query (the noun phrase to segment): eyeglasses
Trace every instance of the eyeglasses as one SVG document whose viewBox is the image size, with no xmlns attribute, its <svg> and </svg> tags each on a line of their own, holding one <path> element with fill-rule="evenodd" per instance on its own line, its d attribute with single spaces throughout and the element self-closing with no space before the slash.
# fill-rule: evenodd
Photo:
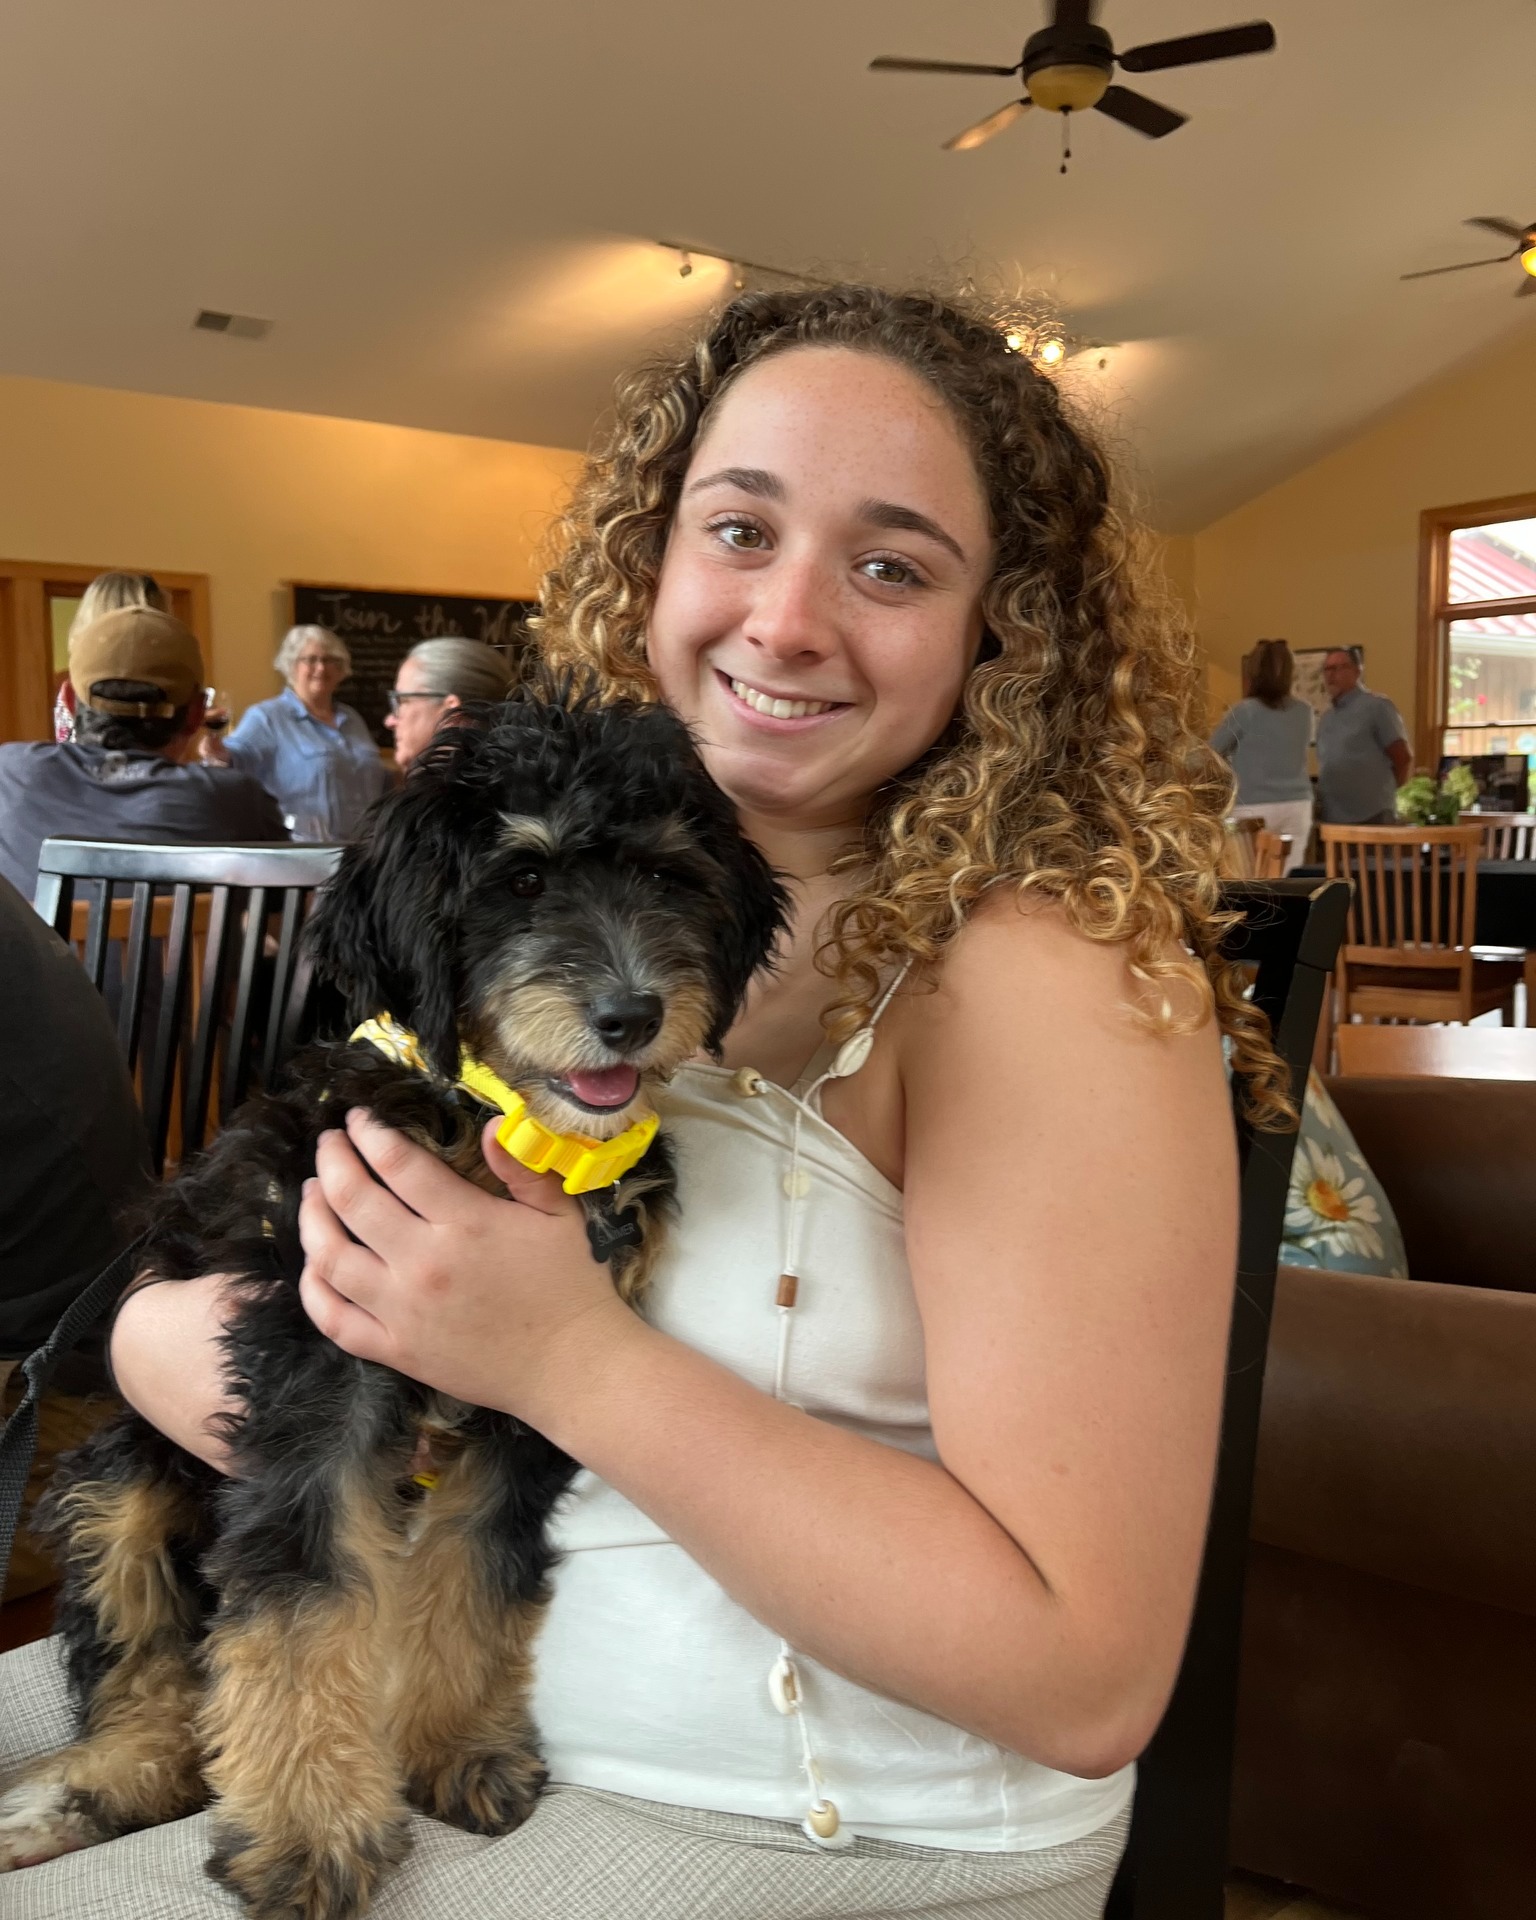
<svg viewBox="0 0 1536 1920">
<path fill-rule="evenodd" d="M 443 700 L 449 697 L 445 693 L 422 691 L 403 692 L 392 688 L 387 695 L 390 712 L 398 716 L 402 702 L 416 699 Z"/>
</svg>

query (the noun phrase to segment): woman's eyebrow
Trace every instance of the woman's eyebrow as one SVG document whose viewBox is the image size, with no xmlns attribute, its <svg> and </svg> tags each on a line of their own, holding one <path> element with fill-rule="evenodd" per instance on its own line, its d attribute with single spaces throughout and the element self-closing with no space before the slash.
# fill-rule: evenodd
<svg viewBox="0 0 1536 1920">
<path fill-rule="evenodd" d="M 872 499 L 861 502 L 857 516 L 868 525 L 888 530 L 920 533 L 938 543 L 952 553 L 962 564 L 966 564 L 967 557 L 958 542 L 933 520 L 917 510 L 888 501 Z"/>
<path fill-rule="evenodd" d="M 728 467 L 691 483 L 687 489 L 689 495 L 705 489 L 720 486 L 730 486 L 758 497 L 782 502 L 786 496 L 784 484 L 776 475 L 766 470 L 743 467 Z"/>
</svg>

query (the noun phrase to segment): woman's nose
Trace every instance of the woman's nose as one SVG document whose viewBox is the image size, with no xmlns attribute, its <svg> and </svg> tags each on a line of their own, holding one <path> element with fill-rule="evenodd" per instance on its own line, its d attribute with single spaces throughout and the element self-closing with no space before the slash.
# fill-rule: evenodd
<svg viewBox="0 0 1536 1920">
<path fill-rule="evenodd" d="M 758 577 L 759 588 L 743 626 L 744 637 L 764 654 L 774 659 L 823 658 L 837 649 L 838 639 L 833 606 L 836 582 L 812 556 L 796 557 L 784 555 Z"/>
</svg>

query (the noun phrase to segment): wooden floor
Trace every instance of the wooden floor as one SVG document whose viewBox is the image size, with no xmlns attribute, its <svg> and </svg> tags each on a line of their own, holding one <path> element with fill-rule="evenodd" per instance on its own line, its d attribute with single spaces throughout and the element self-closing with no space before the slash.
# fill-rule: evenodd
<svg viewBox="0 0 1536 1920">
<path fill-rule="evenodd" d="M 1360 1909 L 1333 1905 L 1287 1883 L 1247 1874 L 1234 1874 L 1228 1879 L 1225 1906 L 1225 1920 L 1365 1920 Z"/>
</svg>

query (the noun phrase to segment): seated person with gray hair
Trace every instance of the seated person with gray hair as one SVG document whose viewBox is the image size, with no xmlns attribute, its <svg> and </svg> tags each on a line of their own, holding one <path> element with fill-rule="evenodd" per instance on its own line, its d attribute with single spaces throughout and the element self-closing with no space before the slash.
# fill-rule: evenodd
<svg viewBox="0 0 1536 1920">
<path fill-rule="evenodd" d="M 404 771 L 421 754 L 446 716 L 467 703 L 505 700 L 516 677 L 505 655 L 487 644 L 452 635 L 421 642 L 410 651 L 398 669 L 385 724 L 394 734 L 396 764 Z"/>
<path fill-rule="evenodd" d="M 309 625 L 290 628 L 273 663 L 289 684 L 283 693 L 250 707 L 225 741 L 205 738 L 200 751 L 205 763 L 233 766 L 255 776 L 275 799 L 295 839 L 314 842 L 344 841 L 356 836 L 367 808 L 384 793 L 391 777 L 366 722 L 356 710 L 334 699 L 336 690 L 351 673 L 351 654 L 339 637 L 324 627 Z"/>
<path fill-rule="evenodd" d="M 68 743 L 29 741 L 0 745 L 0 872 L 29 901 L 35 894 L 40 843 L 48 836 L 202 845 L 288 839 L 277 805 L 257 780 L 233 769 L 186 764 L 202 721 L 204 667 L 197 637 L 173 616 L 149 607 L 127 606 L 72 631 L 63 701 L 74 715 L 74 739 Z"/>
</svg>

